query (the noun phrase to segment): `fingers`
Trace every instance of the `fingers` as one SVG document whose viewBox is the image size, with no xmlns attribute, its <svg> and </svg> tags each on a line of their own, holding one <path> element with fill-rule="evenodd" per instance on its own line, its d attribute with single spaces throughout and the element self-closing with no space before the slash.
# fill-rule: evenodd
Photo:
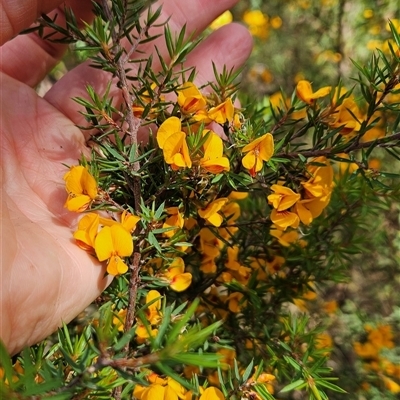
<svg viewBox="0 0 400 400">
<path fill-rule="evenodd" d="M 51 42 L 47 40 L 43 40 L 35 33 L 18 36 L 1 47 L 0 70 L 15 79 L 32 87 L 36 86 L 56 64 L 65 52 L 66 45 Z M 62 26 L 65 26 L 64 6 L 71 7 L 76 17 L 77 21 L 85 21 L 90 22 L 92 16 L 91 5 L 90 1 L 72 0 L 52 11 L 49 15 L 52 19 L 57 16 L 56 23 Z M 2 7 L 8 6 L 11 9 L 9 21 L 14 20 L 13 28 L 17 33 L 22 29 L 28 27 L 41 12 L 32 11 L 29 7 L 27 12 L 19 19 L 14 15 L 16 11 L 12 7 L 25 2 L 17 1 L 7 2 L 3 1 Z M 61 1 L 48 1 L 38 5 L 43 7 L 44 10 L 50 7 L 54 7 Z M 7 30 L 5 24 L 2 23 L 1 28 Z M 28 5 L 32 5 L 33 1 L 27 1 Z M 15 26 L 22 26 L 18 31 Z M 1 29 L 2 39 L 5 35 Z M 51 30 L 45 30 L 46 35 Z"/>
<path fill-rule="evenodd" d="M 0 45 L 2 45 L 17 35 L 23 30 L 27 28 L 42 14 L 46 14 L 60 6 L 61 6 L 59 12 L 62 13 L 64 6 L 73 8 L 79 18 L 84 18 L 85 14 L 87 16 L 91 9 L 91 5 L 89 1 L 80 2 L 76 0 L 65 1 L 61 0 L 22 0 L 16 1 L 0 0 L 0 33 Z"/>
<path fill-rule="evenodd" d="M 197 47 L 187 58 L 186 67 L 195 66 L 197 73 L 195 82 L 200 85 L 215 80 L 212 62 L 216 65 L 218 71 L 222 71 L 222 67 L 226 66 L 228 70 L 240 68 L 246 61 L 250 55 L 253 44 L 252 38 L 247 29 L 243 25 L 233 23 L 222 27 L 216 31 L 206 40 Z"/>
<path fill-rule="evenodd" d="M 212 65 L 212 60 L 221 72 L 224 65 L 229 69 L 233 68 L 237 69 L 243 65 L 247 59 L 252 49 L 252 39 L 246 28 L 238 24 L 232 24 L 223 27 L 212 34 L 197 47 L 188 57 L 186 66 L 196 66 L 198 73 L 196 80 L 197 83 L 204 84 L 213 80 L 214 76 Z M 91 68 L 86 64 L 82 64 L 71 71 L 55 84 L 46 95 L 44 98 L 62 112 L 76 124 L 82 126 L 86 125 L 84 118 L 79 112 L 82 108 L 76 103 L 69 100 L 73 97 L 87 97 L 85 86 L 89 83 L 100 94 L 104 93 L 111 77 L 109 73 Z M 118 101 L 120 94 L 118 90 L 114 87 L 110 94 Z"/>
</svg>

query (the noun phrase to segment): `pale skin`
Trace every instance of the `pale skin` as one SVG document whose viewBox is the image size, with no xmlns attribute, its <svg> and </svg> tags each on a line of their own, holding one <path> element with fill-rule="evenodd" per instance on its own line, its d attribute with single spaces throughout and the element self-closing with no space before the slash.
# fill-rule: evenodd
<svg viewBox="0 0 400 400">
<path fill-rule="evenodd" d="M 1 206 L 0 336 L 10 353 L 14 354 L 24 347 L 38 342 L 53 332 L 64 322 L 69 322 L 98 296 L 111 283 L 111 277 L 104 278 L 105 267 L 79 248 L 71 238 L 77 218 L 63 207 L 66 197 L 62 178 L 67 168 L 62 164 L 75 165 L 82 154 L 88 154 L 84 134 L 75 126 L 85 124 L 79 112 L 79 106 L 70 98 L 85 95 L 85 85 L 90 84 L 101 93 L 110 79 L 110 75 L 82 65 L 69 72 L 41 99 L 33 89 L 54 66 L 65 50 L 62 46 L 44 42 L 34 34 L 14 37 L 23 29 L 29 27 L 41 13 L 60 12 L 55 10 L 60 5 L 63 10 L 63 3 L 56 0 L 0 0 L 0 56 Z M 221 70 L 224 63 L 228 68 L 239 67 L 246 61 L 252 46 L 251 38 L 244 27 L 234 24 L 217 30 L 191 54 L 186 63 L 198 69 L 197 83 L 205 83 L 213 78 L 211 59 Z M 217 16 L 235 4 L 238 0 L 167 0 L 163 9 L 163 17 L 171 16 L 171 28 L 176 31 L 186 22 L 189 31 L 201 32 Z M 72 0 L 70 3 L 79 19 L 90 20 L 90 1 Z M 152 53 L 152 45 L 147 45 L 147 54 Z"/>
</svg>

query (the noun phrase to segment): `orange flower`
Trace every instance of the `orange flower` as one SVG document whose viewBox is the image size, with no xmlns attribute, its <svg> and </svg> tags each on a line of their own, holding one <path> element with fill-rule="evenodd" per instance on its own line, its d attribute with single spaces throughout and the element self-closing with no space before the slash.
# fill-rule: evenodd
<svg viewBox="0 0 400 400">
<path fill-rule="evenodd" d="M 242 149 L 243 153 L 248 153 L 242 160 L 242 165 L 247 169 L 248 169 L 251 175 L 255 176 L 256 172 L 260 171 L 263 166 L 263 161 L 268 161 L 273 156 L 274 150 L 274 144 L 273 137 L 269 132 L 251 142 Z"/>
<path fill-rule="evenodd" d="M 300 194 L 296 193 L 291 189 L 281 185 L 275 184 L 271 186 L 271 189 L 274 193 L 268 196 L 268 202 L 273 205 L 274 208 L 278 211 L 282 211 L 287 209 L 293 206 L 300 198 Z"/>
<path fill-rule="evenodd" d="M 228 158 L 223 156 L 223 142 L 221 138 L 215 133 L 213 131 L 204 131 L 205 135 L 208 132 L 208 136 L 203 146 L 204 151 L 204 155 L 200 161 L 200 165 L 209 172 L 216 174 L 220 173 L 223 171 L 229 171 L 230 167 L 229 160 Z"/>
<path fill-rule="evenodd" d="M 163 225 L 163 228 L 168 228 L 175 227 L 176 229 L 165 232 L 164 231 L 164 235 L 170 238 L 176 233 L 178 229 L 182 229 L 184 225 L 184 220 L 180 212 L 178 207 L 170 207 L 165 210 L 170 216 L 166 219 Z"/>
<path fill-rule="evenodd" d="M 297 85 L 296 88 L 296 94 L 301 100 L 310 105 L 314 104 L 315 100 L 319 98 L 327 96 L 330 92 L 331 91 L 331 87 L 330 86 L 321 88 L 315 92 L 312 91 L 312 87 L 310 82 L 306 80 L 300 80 Z"/>
<path fill-rule="evenodd" d="M 225 396 L 223 394 L 218 388 L 214 387 L 210 387 L 206 388 L 200 397 L 200 399 L 198 400 L 225 400 Z"/>
<path fill-rule="evenodd" d="M 231 98 L 229 98 L 222 103 L 215 107 L 212 107 L 208 112 L 208 116 L 211 120 L 216 122 L 220 124 L 224 124 L 226 122 L 232 123 L 234 116 L 234 107 Z"/>
<path fill-rule="evenodd" d="M 205 109 L 207 102 L 205 97 L 201 93 L 195 84 L 191 82 L 185 82 L 178 90 L 178 97 L 177 101 L 181 109 L 182 113 L 188 114 L 197 112 L 201 110 Z"/>
<path fill-rule="evenodd" d="M 124 257 L 129 257 L 133 251 L 133 243 L 131 235 L 128 232 L 121 224 L 115 224 L 111 226 L 105 226 L 98 234 L 95 240 L 95 249 L 97 257 L 100 261 L 108 260 L 107 272 L 112 275 L 118 275 L 127 272 L 128 267 L 122 259 Z"/>
<path fill-rule="evenodd" d="M 228 200 L 228 198 L 220 198 L 215 200 L 208 204 L 206 208 L 202 209 L 199 209 L 198 212 L 199 216 L 204 219 L 208 222 L 216 227 L 218 227 L 222 224 L 223 218 L 219 213 L 218 213 Z"/>
<path fill-rule="evenodd" d="M 95 245 L 95 240 L 98 230 L 100 222 L 99 214 L 94 213 L 89 213 L 82 217 L 78 224 L 78 229 L 73 235 L 77 242 L 78 246 L 85 250 L 92 250 Z"/>
<path fill-rule="evenodd" d="M 94 178 L 84 166 L 72 166 L 68 172 L 64 175 L 63 179 L 65 180 L 66 190 L 68 194 L 68 197 L 64 206 L 70 211 L 81 212 L 85 211 L 89 206 L 92 201 L 96 198 L 98 193 L 96 180 Z"/>
<path fill-rule="evenodd" d="M 186 141 L 186 134 L 181 131 L 181 121 L 176 117 L 170 117 L 162 123 L 157 132 L 157 141 L 159 146 L 163 151 L 165 162 L 172 165 L 170 166 L 175 170 L 179 168 L 184 168 L 186 167 L 191 168 L 192 164 L 189 154 L 188 147 Z"/>
<path fill-rule="evenodd" d="M 190 285 L 192 281 L 192 275 L 189 273 L 184 273 L 185 265 L 183 259 L 177 256 L 170 265 L 165 273 L 165 277 L 170 281 L 170 286 L 172 290 L 179 292 L 186 290 Z"/>
<path fill-rule="evenodd" d="M 299 217 L 296 213 L 286 210 L 280 211 L 275 210 L 277 209 L 273 209 L 270 216 L 272 222 L 279 228 L 283 230 L 284 230 L 289 227 L 296 228 L 298 227 L 299 223 L 300 222 Z"/>
</svg>

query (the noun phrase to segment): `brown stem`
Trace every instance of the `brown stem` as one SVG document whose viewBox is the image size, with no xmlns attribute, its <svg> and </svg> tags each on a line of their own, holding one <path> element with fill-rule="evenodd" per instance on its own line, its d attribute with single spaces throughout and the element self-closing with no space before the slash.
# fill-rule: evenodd
<svg viewBox="0 0 400 400">
<path fill-rule="evenodd" d="M 140 41 L 139 37 L 134 46 L 134 50 L 130 50 L 127 57 L 119 57 L 115 63 L 116 67 L 116 73 L 121 89 L 126 110 L 126 121 L 128 125 L 127 132 L 130 138 L 131 145 L 135 147 L 135 159 L 138 159 L 138 140 L 137 136 L 140 125 L 140 120 L 135 117 L 133 111 L 133 100 L 129 89 L 126 71 L 124 66 L 129 56 L 137 47 Z M 141 254 L 137 242 L 134 247 L 134 251 L 131 260 L 131 274 L 129 284 L 129 298 L 127 310 L 127 314 L 124 327 L 124 332 L 128 331 L 132 328 L 134 321 L 137 293 L 139 281 L 139 277 Z M 137 174 L 133 174 L 134 210 L 138 212 L 140 208 L 141 188 L 141 179 Z M 113 44 L 115 48 L 116 54 L 120 54 L 123 50 L 120 42 L 120 38 L 115 27 L 112 32 L 112 36 Z M 103 9 L 109 21 L 114 21 L 114 16 L 107 0 L 102 0 Z M 113 392 L 113 396 L 116 400 L 121 398 L 122 387 L 117 387 Z M 140 170 L 140 163 L 136 160 L 132 165 L 132 171 L 136 173 Z M 122 349 L 125 354 L 129 351 L 129 343 Z M 122 30 L 122 25 L 117 28 Z"/>
<path fill-rule="evenodd" d="M 339 151 L 331 147 L 323 149 L 317 150 L 310 150 L 302 151 L 287 153 L 283 152 L 276 154 L 276 157 L 296 158 L 300 155 L 307 158 L 310 157 L 327 156 L 332 154 L 341 153 L 348 153 L 375 145 L 377 147 L 385 148 L 389 147 L 393 147 L 398 144 L 391 144 L 387 142 L 397 141 L 400 140 L 400 131 L 394 134 L 380 139 L 361 143 L 355 141 L 346 148 Z"/>
</svg>

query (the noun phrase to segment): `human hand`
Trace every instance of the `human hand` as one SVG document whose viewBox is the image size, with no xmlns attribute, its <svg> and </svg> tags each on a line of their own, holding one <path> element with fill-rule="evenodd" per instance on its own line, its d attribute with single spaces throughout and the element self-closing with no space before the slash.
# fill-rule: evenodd
<svg viewBox="0 0 400 400">
<path fill-rule="evenodd" d="M 82 154 L 89 154 L 84 135 L 75 125 L 84 125 L 83 117 L 78 113 L 79 105 L 72 101 L 72 97 L 86 97 L 85 86 L 90 84 L 101 94 L 109 82 L 110 74 L 89 67 L 87 63 L 76 67 L 55 84 L 42 99 L 33 89 L 62 56 L 65 47 L 45 42 L 34 34 L 17 37 L 2 46 L 0 60 L 1 106 L 1 211 L 2 227 L 0 231 L 1 251 L 0 336 L 12 354 L 24 347 L 38 342 L 57 329 L 62 322 L 68 322 L 96 298 L 112 280 L 109 276 L 104 278 L 105 267 L 77 246 L 72 239 L 72 230 L 76 225 L 76 216 L 62 208 L 67 195 L 61 179 L 66 171 L 64 164 L 74 165 Z M 198 73 L 196 82 L 200 84 L 213 80 L 212 60 L 220 70 L 224 64 L 228 67 L 241 67 L 251 51 L 251 39 L 246 29 L 236 24 L 217 30 L 191 53 L 187 61 L 187 66 L 196 66 Z M 167 0 L 163 8 L 163 20 L 171 16 L 170 24 L 172 31 L 178 31 L 186 22 L 188 34 L 202 31 L 214 18 L 235 4 L 238 0 Z M 5 17 L 1 23 L 1 44 L 26 27 L 41 13 L 50 11 L 62 3 L 58 0 L 12 1 L 0 0 L 0 11 Z M 72 0 L 70 4 L 79 18 L 89 20 L 91 2 Z M 147 54 L 151 54 L 154 42 L 146 46 Z M 161 45 L 162 37 L 156 45 Z"/>
</svg>

